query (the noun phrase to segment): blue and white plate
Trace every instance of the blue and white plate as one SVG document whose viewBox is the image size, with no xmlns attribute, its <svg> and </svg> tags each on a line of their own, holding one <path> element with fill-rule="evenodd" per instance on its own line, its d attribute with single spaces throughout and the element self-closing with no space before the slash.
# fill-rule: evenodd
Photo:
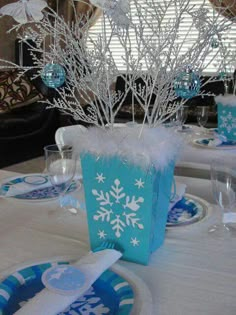
<svg viewBox="0 0 236 315">
<path fill-rule="evenodd" d="M 101 315 L 105 314 L 114 315 L 129 315 L 134 303 L 134 293 L 132 288 L 126 280 L 116 273 L 111 270 L 106 270 L 85 294 L 73 303 L 64 311 L 58 314 L 63 315 L 84 315 L 82 314 Z M 68 264 L 68 262 L 61 262 L 53 263 L 50 262 L 46 263 L 38 264 L 21 269 L 5 277 L 0 283 L 0 315 L 8 315 L 13 314 L 22 307 L 23 304 L 33 297 L 44 288 L 41 279 L 41 277 L 44 271 L 56 264 Z"/>
<path fill-rule="evenodd" d="M 208 204 L 202 199 L 188 194 L 184 194 L 186 195 L 178 202 L 175 205 L 168 213 L 167 222 L 167 227 L 177 226 L 182 225 L 186 225 L 191 224 L 197 222 L 205 217 L 207 213 Z"/>
<path fill-rule="evenodd" d="M 0 188 L 0 196 L 5 196 L 10 186 L 15 185 L 16 195 L 10 197 L 23 200 L 30 200 L 41 201 L 50 199 L 58 197 L 59 194 L 58 189 L 54 187 L 50 184 L 48 176 L 45 174 L 28 174 L 24 175 L 10 178 L 2 182 Z M 19 189 L 19 194 L 17 194 L 17 185 L 21 184 L 25 183 L 28 185 L 32 185 L 33 189 L 32 191 L 24 193 Z M 77 183 L 73 181 L 68 190 L 69 193 L 77 189 L 78 185 Z"/>
<path fill-rule="evenodd" d="M 214 140 L 214 138 L 202 138 L 200 139 L 195 139 L 193 142 L 195 145 L 206 148 L 210 149 L 223 150 L 221 149 L 227 150 L 225 149 L 229 150 L 236 149 L 236 141 L 230 141 L 224 142 L 221 144 L 217 146 L 208 146 L 209 142 Z"/>
</svg>

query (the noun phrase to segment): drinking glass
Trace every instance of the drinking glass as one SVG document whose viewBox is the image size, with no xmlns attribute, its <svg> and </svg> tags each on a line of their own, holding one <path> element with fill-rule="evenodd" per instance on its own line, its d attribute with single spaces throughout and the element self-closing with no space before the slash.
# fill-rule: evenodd
<svg viewBox="0 0 236 315">
<path fill-rule="evenodd" d="M 202 129 L 206 126 L 208 119 L 209 111 L 209 107 L 207 106 L 198 106 L 197 109 L 197 122 L 200 128 Z"/>
<path fill-rule="evenodd" d="M 236 179 L 236 163 L 232 159 L 224 158 L 213 160 L 211 164 L 211 180 L 213 196 L 216 202 L 221 210 L 221 219 L 219 223 L 214 225 L 210 227 L 208 231 L 218 237 L 223 238 L 229 238 L 231 235 L 231 227 L 226 223 L 230 223 L 230 217 L 236 214 L 233 212 L 235 205 Z"/>
<path fill-rule="evenodd" d="M 49 145 L 44 148 L 46 169 L 47 173 L 52 184 L 56 190 L 58 194 L 60 205 L 60 207 L 63 211 L 68 210 L 66 206 L 63 202 L 63 198 L 65 194 L 70 186 L 74 177 L 76 168 L 76 156 L 72 146 L 70 146 L 59 144 L 52 144 L 54 145 Z"/>
<path fill-rule="evenodd" d="M 183 127 L 185 122 L 186 122 L 188 115 L 188 106 L 181 106 L 176 112 L 176 121 L 179 127 L 180 125 L 180 128 L 178 128 L 178 131 L 184 131 L 184 128 Z"/>
</svg>

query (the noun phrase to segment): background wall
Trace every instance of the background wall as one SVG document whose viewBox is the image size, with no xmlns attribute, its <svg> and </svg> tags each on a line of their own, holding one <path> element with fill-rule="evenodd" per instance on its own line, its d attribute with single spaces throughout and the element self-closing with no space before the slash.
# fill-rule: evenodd
<svg viewBox="0 0 236 315">
<path fill-rule="evenodd" d="M 14 31 L 9 34 L 7 32 L 12 26 L 16 24 L 16 23 L 12 17 L 8 16 L 3 16 L 0 20 L 0 58 L 11 61 L 15 61 L 15 46 L 16 32 Z M 7 4 L 12 3 L 17 1 L 9 0 L 1 0 L 0 3 L 0 8 Z"/>
</svg>

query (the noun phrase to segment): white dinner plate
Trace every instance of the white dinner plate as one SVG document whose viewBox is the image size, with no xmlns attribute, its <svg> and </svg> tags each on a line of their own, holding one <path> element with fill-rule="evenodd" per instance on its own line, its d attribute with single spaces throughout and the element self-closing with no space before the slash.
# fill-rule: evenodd
<svg viewBox="0 0 236 315">
<path fill-rule="evenodd" d="M 209 141 L 214 140 L 214 138 L 201 138 L 193 140 L 193 144 L 196 146 L 203 148 L 214 150 L 236 150 L 236 143 L 235 141 L 233 145 L 232 143 L 234 142 L 224 143 L 220 144 L 222 145 L 214 146 L 208 146 Z"/>
</svg>

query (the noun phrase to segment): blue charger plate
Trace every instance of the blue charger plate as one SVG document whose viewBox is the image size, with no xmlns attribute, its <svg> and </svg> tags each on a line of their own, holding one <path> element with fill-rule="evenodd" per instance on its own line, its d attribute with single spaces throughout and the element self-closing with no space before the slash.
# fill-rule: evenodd
<svg viewBox="0 0 236 315">
<path fill-rule="evenodd" d="M 186 194 L 180 201 L 176 203 L 174 207 L 170 210 L 169 209 L 167 220 L 167 227 L 171 227 L 175 226 L 192 224 L 204 218 L 207 212 L 207 204 L 201 199 L 191 195 Z"/>
<path fill-rule="evenodd" d="M 89 314 L 94 315 L 98 314 L 101 315 L 105 314 L 114 315 L 126 315 L 130 314 L 134 301 L 134 294 L 132 288 L 126 280 L 111 270 L 106 270 L 85 294 L 73 303 L 65 310 L 58 314 L 63 315 L 78 315 Z M 0 315 L 11 315 L 21 308 L 23 304 L 33 297 L 44 288 L 41 279 L 43 272 L 54 265 L 55 263 L 48 262 L 27 267 L 7 276 L 5 279 L 0 282 Z M 55 264 L 68 264 L 68 262 L 58 262 Z"/>
<path fill-rule="evenodd" d="M 40 201 L 54 198 L 58 197 L 59 193 L 58 192 L 58 188 L 56 188 L 52 186 L 46 187 L 41 187 L 40 189 L 40 185 L 44 184 L 48 182 L 49 182 L 48 176 L 44 174 L 30 174 L 26 175 L 12 178 L 1 183 L 0 194 L 0 195 L 4 196 L 11 185 L 16 185 L 16 189 L 17 188 L 17 184 L 22 183 L 32 184 L 35 188 L 33 191 L 13 196 L 11 197 L 13 198 L 25 200 L 35 200 Z M 76 190 L 78 186 L 76 182 L 74 180 L 67 191 L 72 192 Z M 39 186 L 39 188 L 36 187 Z"/>
</svg>

